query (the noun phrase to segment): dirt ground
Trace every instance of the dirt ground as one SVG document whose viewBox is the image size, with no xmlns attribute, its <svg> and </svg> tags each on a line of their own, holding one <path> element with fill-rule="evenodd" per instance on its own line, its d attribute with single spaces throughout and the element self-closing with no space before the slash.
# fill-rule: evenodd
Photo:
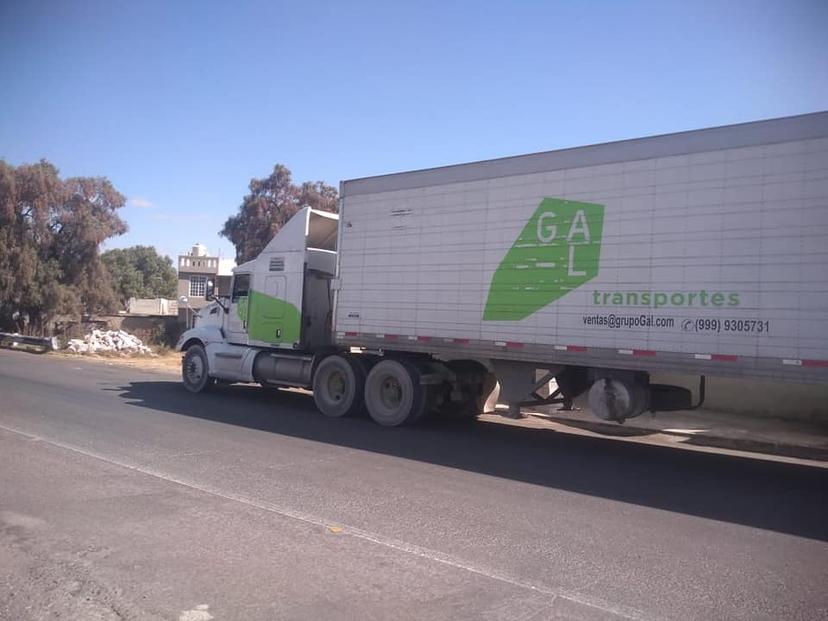
<svg viewBox="0 0 828 621">
<path fill-rule="evenodd" d="M 181 365 L 181 353 L 170 350 L 153 356 L 134 354 L 110 354 L 106 355 L 96 354 L 77 354 L 65 351 L 53 352 L 47 355 L 67 358 L 71 358 L 108 365 L 138 368 L 175 373 L 179 373 Z"/>
</svg>

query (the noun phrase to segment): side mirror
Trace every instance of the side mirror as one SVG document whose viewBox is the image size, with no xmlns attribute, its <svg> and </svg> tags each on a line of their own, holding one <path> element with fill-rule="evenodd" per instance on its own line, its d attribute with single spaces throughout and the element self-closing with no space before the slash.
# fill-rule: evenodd
<svg viewBox="0 0 828 621">
<path fill-rule="evenodd" d="M 205 301 L 211 301 L 215 299 L 215 284 L 213 280 L 207 280 L 205 290 Z"/>
</svg>

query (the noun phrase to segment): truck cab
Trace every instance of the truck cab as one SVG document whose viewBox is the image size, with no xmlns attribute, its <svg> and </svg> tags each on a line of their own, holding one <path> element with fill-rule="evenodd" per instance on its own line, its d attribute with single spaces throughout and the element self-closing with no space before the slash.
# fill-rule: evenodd
<svg viewBox="0 0 828 621">
<path fill-rule="evenodd" d="M 183 379 L 188 389 L 198 392 L 209 387 L 215 380 L 257 382 L 264 384 L 309 386 L 314 353 L 331 346 L 332 297 L 331 282 L 335 274 L 337 257 L 338 215 L 305 207 L 289 220 L 257 257 L 234 268 L 230 295 L 216 299 L 199 313 L 195 326 L 181 336 L 176 348 L 185 352 Z M 212 296 L 212 285 L 208 284 L 208 298 Z"/>
</svg>

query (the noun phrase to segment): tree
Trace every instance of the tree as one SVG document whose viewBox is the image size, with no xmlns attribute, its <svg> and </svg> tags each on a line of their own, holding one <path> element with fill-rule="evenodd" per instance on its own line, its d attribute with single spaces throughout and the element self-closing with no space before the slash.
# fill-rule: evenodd
<svg viewBox="0 0 828 621">
<path fill-rule="evenodd" d="M 108 250 L 101 255 L 101 259 L 111 277 L 116 294 L 124 306 L 131 297 L 142 298 L 154 298 L 159 297 L 172 298 L 176 295 L 177 277 L 172 260 L 168 257 L 159 255 L 153 246 L 139 246 Z"/>
<path fill-rule="evenodd" d="M 117 303 L 107 272 L 100 261 L 99 246 L 106 238 L 126 232 L 126 225 L 115 212 L 125 204 L 125 199 L 106 178 L 79 177 L 61 180 L 57 168 L 43 159 L 37 164 L 14 167 L 0 159 L 0 325 L 30 333 L 44 333 L 49 322 L 59 314 L 75 315 L 112 310 Z"/>
<path fill-rule="evenodd" d="M 277 164 L 269 177 L 251 180 L 249 186 L 250 193 L 245 196 L 237 214 L 228 218 L 219 234 L 232 242 L 236 249 L 236 262 L 240 264 L 257 256 L 274 236 L 295 213 L 306 206 L 325 211 L 336 212 L 338 195 L 337 190 L 321 181 L 313 182 L 304 182 L 300 187 L 293 184 L 290 170 L 282 164 Z"/>
</svg>

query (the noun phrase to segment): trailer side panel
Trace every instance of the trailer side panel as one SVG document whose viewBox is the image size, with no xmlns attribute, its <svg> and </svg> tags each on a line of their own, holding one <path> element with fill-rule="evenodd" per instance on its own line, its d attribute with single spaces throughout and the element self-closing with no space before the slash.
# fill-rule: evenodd
<svg viewBox="0 0 828 621">
<path fill-rule="evenodd" d="M 825 381 L 828 376 L 828 113 L 810 115 L 348 182 L 343 183 L 336 335 L 341 344 L 428 352 L 452 358 L 470 356 L 612 367 L 774 377 L 802 381 Z"/>
</svg>

